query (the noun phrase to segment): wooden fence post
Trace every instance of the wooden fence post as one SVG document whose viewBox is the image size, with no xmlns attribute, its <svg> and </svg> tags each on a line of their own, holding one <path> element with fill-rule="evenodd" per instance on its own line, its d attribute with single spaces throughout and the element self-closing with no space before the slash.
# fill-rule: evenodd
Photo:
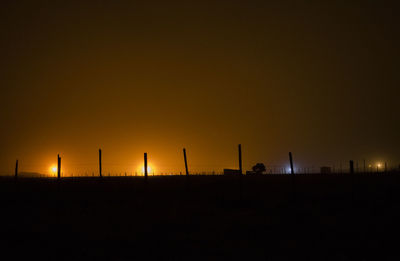
<svg viewBox="0 0 400 261">
<path fill-rule="evenodd" d="M 99 149 L 99 175 L 101 179 L 102 176 L 102 151 L 103 150 Z"/>
<path fill-rule="evenodd" d="M 145 182 L 147 183 L 148 176 L 147 165 L 147 153 L 144 153 L 144 168 Z"/>
<path fill-rule="evenodd" d="M 18 178 L 18 164 L 19 164 L 18 160 L 16 160 L 15 173 L 15 178 Z"/>
<path fill-rule="evenodd" d="M 290 166 L 291 170 L 291 174 L 294 174 L 293 162 L 292 155 L 292 154 L 293 153 L 289 152 Z"/>
<path fill-rule="evenodd" d="M 364 158 L 363 160 L 363 169 L 364 175 L 366 172 L 366 162 Z"/>
<path fill-rule="evenodd" d="M 239 161 L 239 170 L 241 176 L 243 174 L 242 167 L 242 155 L 241 144 L 238 145 Z"/>
<path fill-rule="evenodd" d="M 291 190 L 291 200 L 294 205 L 296 201 L 296 190 L 295 177 L 294 173 L 295 174 L 294 170 L 293 163 L 292 153 L 290 152 L 289 151 L 289 156 L 291 172 Z"/>
<path fill-rule="evenodd" d="M 350 160 L 349 164 L 350 162 L 350 174 L 354 174 L 354 164 L 353 160 Z"/>
<path fill-rule="evenodd" d="M 61 177 L 61 158 L 58 154 L 57 158 L 58 156 L 58 160 L 57 173 L 57 179 L 59 180 Z"/>
<path fill-rule="evenodd" d="M 188 166 L 187 161 L 186 150 L 187 149 L 183 148 L 184 160 L 185 165 L 186 175 L 189 176 Z"/>
</svg>

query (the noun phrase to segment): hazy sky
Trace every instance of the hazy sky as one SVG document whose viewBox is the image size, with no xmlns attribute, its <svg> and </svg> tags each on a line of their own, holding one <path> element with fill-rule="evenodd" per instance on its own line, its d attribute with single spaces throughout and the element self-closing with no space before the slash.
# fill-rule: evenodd
<svg viewBox="0 0 400 261">
<path fill-rule="evenodd" d="M 2 1 L 0 12 L 0 84 L 1 88 L 0 119 L 0 173 L 11 172 L 18 157 L 22 171 L 48 172 L 59 152 L 63 159 L 64 171 L 74 172 L 97 171 L 97 151 L 101 146 L 104 156 L 104 171 L 136 171 L 143 160 L 143 152 L 148 152 L 150 164 L 159 172 L 184 170 L 181 148 L 186 147 L 190 169 L 195 171 L 237 168 L 237 144 L 242 143 L 244 166 L 246 170 L 259 161 L 271 165 L 286 165 L 288 151 L 292 151 L 297 166 L 315 166 L 344 163 L 350 160 L 387 161 L 392 165 L 400 164 L 399 81 L 399 7 L 391 1 L 208 1 L 173 1 Z"/>
</svg>

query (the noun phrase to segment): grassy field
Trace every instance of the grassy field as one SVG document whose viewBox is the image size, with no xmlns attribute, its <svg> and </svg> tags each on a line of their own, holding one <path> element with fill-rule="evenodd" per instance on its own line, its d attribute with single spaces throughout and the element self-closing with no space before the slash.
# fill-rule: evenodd
<svg viewBox="0 0 400 261">
<path fill-rule="evenodd" d="M 134 177 L 106 178 L 72 178 L 59 181 L 52 179 L 22 179 L 0 178 L 1 222 L 2 253 L 11 257 L 4 260 L 35 258 L 58 260 L 280 260 L 399 260 L 398 244 L 400 209 L 400 173 L 337 175 L 296 175 L 294 181 L 290 175 L 274 175 L 234 177 L 220 176 L 193 176 L 149 177 L 147 185 L 142 178 Z"/>
</svg>

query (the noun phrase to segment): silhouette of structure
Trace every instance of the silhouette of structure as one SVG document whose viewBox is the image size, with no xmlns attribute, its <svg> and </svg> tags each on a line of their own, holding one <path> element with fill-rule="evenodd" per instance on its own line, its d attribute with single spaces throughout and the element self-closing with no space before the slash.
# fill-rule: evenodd
<svg viewBox="0 0 400 261">
<path fill-rule="evenodd" d="M 99 176 L 102 177 L 102 151 L 103 150 L 99 149 Z"/>
<path fill-rule="evenodd" d="M 61 177 L 61 159 L 59 155 L 56 157 L 58 158 L 57 163 L 58 161 L 57 170 L 57 179 L 60 179 Z"/>
<path fill-rule="evenodd" d="M 19 164 L 18 160 L 16 160 L 15 173 L 15 178 L 19 177 L 18 176 L 18 164 Z"/>
<path fill-rule="evenodd" d="M 144 153 L 144 171 L 145 181 L 146 183 L 148 178 L 147 163 L 147 153 Z"/>
<path fill-rule="evenodd" d="M 366 173 L 366 162 L 364 158 L 363 163 L 363 172 Z"/>
<path fill-rule="evenodd" d="M 187 149 L 183 148 L 184 161 L 185 165 L 186 175 L 189 176 L 188 166 L 187 161 L 186 150 Z"/>
<path fill-rule="evenodd" d="M 294 174 L 293 162 L 292 155 L 292 154 L 293 153 L 289 152 L 290 166 L 291 170 L 291 174 Z"/>
<path fill-rule="evenodd" d="M 350 160 L 349 164 L 350 162 L 350 173 L 353 174 L 354 174 L 354 164 L 353 160 Z"/>
<path fill-rule="evenodd" d="M 243 174 L 242 167 L 242 155 L 241 144 L 238 145 L 239 161 L 239 171 L 240 173 L 238 174 L 242 175 Z"/>
</svg>

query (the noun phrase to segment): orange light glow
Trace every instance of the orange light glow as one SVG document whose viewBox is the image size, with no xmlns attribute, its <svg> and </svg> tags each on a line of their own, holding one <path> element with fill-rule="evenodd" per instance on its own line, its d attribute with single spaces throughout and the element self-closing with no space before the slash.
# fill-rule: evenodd
<svg viewBox="0 0 400 261">
<path fill-rule="evenodd" d="M 154 170 L 154 166 L 152 165 L 148 165 L 147 167 L 147 171 L 148 175 L 153 175 L 155 171 Z M 139 169 L 140 169 L 140 174 L 143 175 L 144 175 L 144 167 L 142 164 Z"/>
<path fill-rule="evenodd" d="M 52 175 L 56 175 L 57 173 L 57 169 L 58 171 L 57 166 L 53 165 L 50 167 L 50 172 Z"/>
</svg>

